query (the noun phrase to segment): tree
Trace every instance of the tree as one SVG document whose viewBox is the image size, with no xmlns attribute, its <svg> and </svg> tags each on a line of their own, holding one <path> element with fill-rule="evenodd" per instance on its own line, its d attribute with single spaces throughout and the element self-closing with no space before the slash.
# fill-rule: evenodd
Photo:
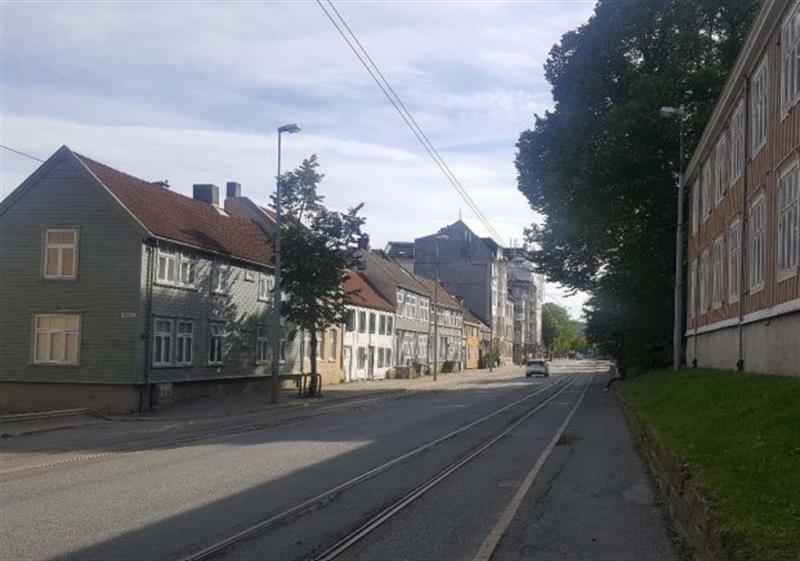
<svg viewBox="0 0 800 561">
<path fill-rule="evenodd" d="M 674 227 L 676 216 L 677 125 L 659 118 L 660 106 L 682 104 L 690 116 L 686 124 L 688 156 L 699 138 L 758 7 L 758 0 L 658 0 L 650 2 L 622 2 L 600 0 L 589 23 L 565 34 L 552 50 L 545 66 L 546 77 L 552 87 L 555 109 L 535 118 L 534 128 L 521 133 L 516 160 L 519 189 L 545 220 L 526 231 L 539 271 L 566 286 L 592 293 L 586 308 L 587 335 L 604 350 L 643 369 L 669 363 L 671 346 Z"/>
<path fill-rule="evenodd" d="M 572 348 L 574 342 L 578 331 L 575 325 L 570 319 L 568 311 L 564 308 L 554 303 L 545 303 L 542 308 L 542 340 L 550 356 L 561 356 Z"/>
<path fill-rule="evenodd" d="M 297 168 L 281 175 L 282 202 L 286 217 L 284 224 L 283 247 L 282 287 L 287 295 L 281 306 L 281 315 L 309 333 L 310 343 L 311 381 L 307 395 L 316 396 L 319 390 L 317 363 L 317 333 L 345 320 L 345 295 L 343 284 L 347 278 L 347 270 L 354 267 L 358 260 L 356 253 L 364 219 L 358 215 L 361 205 L 342 213 L 328 210 L 323 204 L 324 197 L 318 194 L 317 187 L 324 176 L 318 172 L 319 165 L 316 155 L 312 155 Z"/>
</svg>

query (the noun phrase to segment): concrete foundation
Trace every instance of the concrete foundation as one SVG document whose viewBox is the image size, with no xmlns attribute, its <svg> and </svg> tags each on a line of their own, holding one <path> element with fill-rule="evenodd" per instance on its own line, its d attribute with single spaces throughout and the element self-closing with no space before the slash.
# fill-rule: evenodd
<svg viewBox="0 0 800 561">
<path fill-rule="evenodd" d="M 0 414 L 10 414 L 79 408 L 88 408 L 101 413 L 131 413 L 138 411 L 140 400 L 140 389 L 133 385 L 87 384 L 13 382 L 0 382 Z"/>
<path fill-rule="evenodd" d="M 740 354 L 744 362 L 744 368 L 747 372 L 800 376 L 800 313 L 792 313 L 740 326 L 735 326 L 687 337 L 686 341 L 687 363 L 691 366 L 696 358 L 698 367 L 705 367 L 727 369 L 736 369 Z M 740 345 L 740 328 L 741 330 L 741 348 Z"/>
</svg>

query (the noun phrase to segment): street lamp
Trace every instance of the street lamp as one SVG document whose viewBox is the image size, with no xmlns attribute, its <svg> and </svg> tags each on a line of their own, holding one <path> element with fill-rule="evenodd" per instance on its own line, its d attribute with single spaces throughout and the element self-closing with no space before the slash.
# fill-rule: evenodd
<svg viewBox="0 0 800 561">
<path fill-rule="evenodd" d="M 438 297 L 439 275 L 439 240 L 448 240 L 449 236 L 445 234 L 440 234 L 435 237 L 436 270 L 436 279 L 434 289 L 433 301 L 434 319 L 434 349 L 433 372 L 433 380 L 437 382 L 438 352 Z"/>
<path fill-rule="evenodd" d="M 674 316 L 673 323 L 673 369 L 677 371 L 681 367 L 682 344 L 682 325 L 683 273 L 682 269 L 683 257 L 683 210 L 684 188 L 683 168 L 684 150 L 684 125 L 688 115 L 682 106 L 678 107 L 665 106 L 660 109 L 660 117 L 678 120 L 680 126 L 679 137 L 679 155 L 677 181 L 678 194 L 677 201 L 676 241 L 675 258 Z"/>
<path fill-rule="evenodd" d="M 276 229 L 274 239 L 275 260 L 273 298 L 273 317 L 271 380 L 271 403 L 278 403 L 280 387 L 279 376 L 281 317 L 281 253 L 282 231 L 281 198 L 281 138 L 283 133 L 293 134 L 300 132 L 300 127 L 296 124 L 288 124 L 278 128 L 276 195 L 275 199 Z"/>
</svg>

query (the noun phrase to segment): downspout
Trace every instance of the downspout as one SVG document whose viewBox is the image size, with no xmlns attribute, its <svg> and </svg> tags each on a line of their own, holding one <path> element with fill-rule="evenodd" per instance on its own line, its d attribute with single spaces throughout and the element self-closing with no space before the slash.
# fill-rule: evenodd
<svg viewBox="0 0 800 561">
<path fill-rule="evenodd" d="M 750 137 L 751 133 L 750 126 L 751 111 L 750 102 L 750 75 L 746 74 L 744 78 L 744 102 L 745 112 L 744 135 L 744 146 L 745 150 L 744 167 L 742 178 L 741 219 L 740 244 L 740 257 L 739 272 L 740 284 L 739 288 L 738 349 L 737 371 L 742 371 L 744 367 L 744 337 L 743 326 L 745 286 L 745 267 L 748 245 L 745 241 L 749 226 L 749 220 L 746 205 L 748 185 L 748 165 L 751 161 L 750 152 Z"/>
<path fill-rule="evenodd" d="M 144 387 L 140 395 L 139 412 L 150 409 L 151 405 L 150 400 L 150 375 L 151 331 L 152 295 L 152 290 L 154 279 L 153 255 L 155 248 L 150 244 L 146 244 L 147 252 L 146 296 L 145 327 L 145 347 L 143 371 L 144 375 Z M 156 248 L 159 242 L 156 239 Z"/>
</svg>

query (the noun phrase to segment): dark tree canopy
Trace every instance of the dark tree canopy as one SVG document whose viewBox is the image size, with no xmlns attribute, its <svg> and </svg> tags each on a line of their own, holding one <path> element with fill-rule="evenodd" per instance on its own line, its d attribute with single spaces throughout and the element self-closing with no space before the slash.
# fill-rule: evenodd
<svg viewBox="0 0 800 561">
<path fill-rule="evenodd" d="M 567 33 L 552 49 L 544 69 L 555 100 L 555 109 L 535 118 L 534 128 L 521 133 L 516 161 L 519 189 L 545 221 L 527 231 L 540 271 L 556 282 L 592 293 L 586 308 L 589 338 L 616 357 L 643 368 L 664 364 L 670 359 L 676 204 L 675 174 L 678 162 L 678 125 L 659 117 L 659 107 L 682 105 L 688 111 L 686 159 L 699 138 L 757 11 L 758 0 L 661 0 L 630 2 L 600 0 L 589 23 Z"/>
</svg>

